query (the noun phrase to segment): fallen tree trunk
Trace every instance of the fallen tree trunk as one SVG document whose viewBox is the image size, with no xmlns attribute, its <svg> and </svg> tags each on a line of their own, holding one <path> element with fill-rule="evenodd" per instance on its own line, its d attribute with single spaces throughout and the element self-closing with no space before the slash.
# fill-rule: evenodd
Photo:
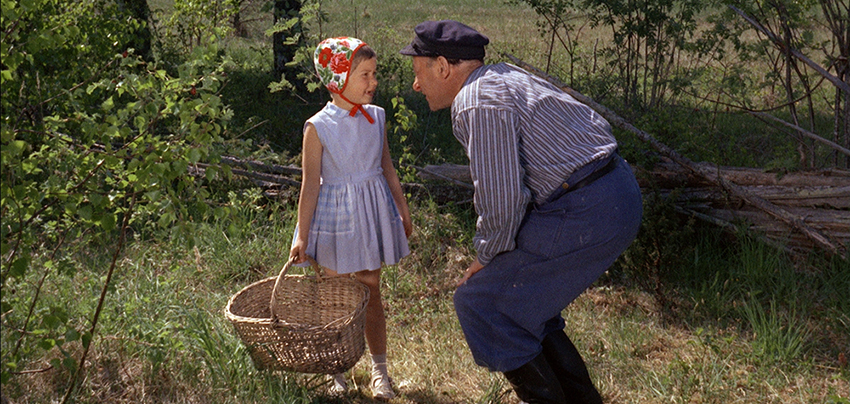
<svg viewBox="0 0 850 404">
<path fill-rule="evenodd" d="M 717 174 L 726 180 L 742 185 L 753 186 L 812 187 L 844 187 L 850 185 L 850 171 L 835 169 L 786 173 L 768 171 L 758 168 L 720 166 Z M 668 188 L 705 186 L 712 183 L 697 175 L 678 164 L 668 161 L 661 161 L 650 168 L 648 174 L 654 181 L 653 185 Z M 641 186 L 649 186 L 644 182 Z M 643 179 L 639 176 L 639 182 Z"/>
<path fill-rule="evenodd" d="M 301 175 L 301 168 L 297 167 L 263 163 L 258 161 L 238 159 L 238 158 L 230 156 L 221 156 L 221 162 L 230 166 L 238 167 L 247 170 L 257 171 L 267 173 L 286 175 Z"/>
<path fill-rule="evenodd" d="M 735 226 L 739 226 L 757 234 L 761 234 L 769 239 L 787 247 L 791 250 L 802 250 L 809 251 L 819 246 L 811 239 L 778 221 L 774 220 L 763 211 L 746 207 L 722 209 L 704 206 L 683 208 L 684 213 L 705 215 L 716 220 L 720 220 Z M 807 208 L 786 207 L 788 211 L 803 218 L 808 225 L 822 233 L 828 234 L 835 239 L 846 243 L 850 242 L 850 216 L 846 212 L 805 209 Z"/>
<path fill-rule="evenodd" d="M 841 188 L 827 187 L 814 187 L 794 188 L 774 186 L 758 186 L 756 187 L 745 187 L 749 192 L 778 205 L 817 209 L 821 207 L 838 210 L 843 209 L 850 209 L 850 186 Z M 709 200 L 716 201 L 727 200 L 731 206 L 744 204 L 743 200 L 726 195 L 716 188 L 685 188 L 678 190 L 680 198 L 688 201 Z M 850 216 L 850 212 L 841 212 L 845 215 Z"/>
<path fill-rule="evenodd" d="M 261 170 L 272 170 L 274 169 L 270 166 L 254 162 L 252 166 L 253 170 L 246 170 L 235 168 L 230 169 L 232 174 L 243 177 L 252 181 L 259 186 L 264 187 L 268 187 L 284 185 L 296 187 L 300 187 L 301 183 L 287 177 L 267 171 L 258 171 Z M 196 169 L 200 175 L 205 174 L 205 169 L 211 166 L 208 164 L 198 163 Z M 297 173 L 300 175 L 300 168 Z"/>
</svg>

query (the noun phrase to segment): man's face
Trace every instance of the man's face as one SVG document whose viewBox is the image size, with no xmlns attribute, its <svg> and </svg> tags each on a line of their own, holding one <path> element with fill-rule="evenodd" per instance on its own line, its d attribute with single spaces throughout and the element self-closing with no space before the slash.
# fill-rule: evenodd
<svg viewBox="0 0 850 404">
<path fill-rule="evenodd" d="M 413 66 L 415 77 L 413 85 L 414 90 L 420 92 L 425 96 L 431 110 L 436 111 L 445 108 L 450 107 L 453 101 L 453 97 L 447 97 L 446 84 L 444 79 L 440 72 L 440 64 L 436 59 L 427 57 L 413 56 Z"/>
</svg>

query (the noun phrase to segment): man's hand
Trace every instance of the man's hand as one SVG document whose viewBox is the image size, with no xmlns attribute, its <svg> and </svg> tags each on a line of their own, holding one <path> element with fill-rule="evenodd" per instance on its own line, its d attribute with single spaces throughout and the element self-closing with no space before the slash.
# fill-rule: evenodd
<svg viewBox="0 0 850 404">
<path fill-rule="evenodd" d="M 485 267 L 481 264 L 476 256 L 476 259 L 472 262 L 470 266 L 465 272 L 463 276 L 457 284 L 457 287 L 459 287 L 465 283 L 470 277 Z"/>
</svg>

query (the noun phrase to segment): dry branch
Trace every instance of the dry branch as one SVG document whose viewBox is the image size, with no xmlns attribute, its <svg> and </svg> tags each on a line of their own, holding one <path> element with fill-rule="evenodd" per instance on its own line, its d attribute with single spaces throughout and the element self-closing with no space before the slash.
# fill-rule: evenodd
<svg viewBox="0 0 850 404">
<path fill-rule="evenodd" d="M 838 144 L 806 130 L 798 126 L 775 117 L 769 114 L 761 112 L 749 111 L 750 114 L 769 120 L 780 123 L 793 129 L 798 133 L 816 141 L 823 143 L 836 150 L 846 155 L 850 156 L 850 150 Z"/>
<path fill-rule="evenodd" d="M 818 64 L 811 60 L 796 49 L 790 48 L 789 50 L 791 54 L 811 67 L 825 78 L 834 84 L 838 88 L 842 90 L 850 98 L 850 84 L 845 82 L 831 74 L 825 69 Z M 784 50 L 786 46 L 774 33 L 768 30 L 741 10 L 731 5 L 727 5 L 733 10 L 759 31 L 766 35 L 778 47 Z"/>
<path fill-rule="evenodd" d="M 474 189 L 469 171 L 468 166 L 453 165 L 433 166 L 429 165 L 424 168 L 411 165 L 407 165 L 419 171 L 419 177 L 425 179 L 437 179 L 446 180 L 468 189 Z M 452 167 L 454 168 L 453 172 L 446 172 L 445 168 Z M 462 175 L 465 171 L 466 176 Z"/>
<path fill-rule="evenodd" d="M 228 165 L 245 169 L 277 174 L 294 175 L 301 175 L 301 168 L 297 167 L 272 164 L 268 164 L 256 161 L 239 159 L 231 156 L 221 156 L 221 162 Z"/>
<path fill-rule="evenodd" d="M 428 180 L 437 179 L 450 179 L 452 182 L 464 184 L 465 187 L 472 187 L 472 183 L 471 174 L 467 165 L 460 165 L 448 163 L 440 165 L 428 165 L 423 168 L 419 169 L 418 177 Z"/>
<path fill-rule="evenodd" d="M 258 162 L 249 162 L 231 157 L 224 156 L 221 161 L 227 164 L 240 167 L 249 167 L 252 169 L 248 170 L 237 168 L 230 168 L 231 173 L 237 176 L 243 177 L 252 181 L 258 186 L 266 188 L 278 186 L 285 186 L 300 187 L 301 183 L 297 181 L 279 174 L 275 174 L 275 172 L 287 172 L 300 175 L 301 171 L 300 168 L 271 165 Z M 207 168 L 213 165 L 202 163 L 198 163 L 194 169 L 196 174 L 200 176 L 204 175 Z"/>
</svg>

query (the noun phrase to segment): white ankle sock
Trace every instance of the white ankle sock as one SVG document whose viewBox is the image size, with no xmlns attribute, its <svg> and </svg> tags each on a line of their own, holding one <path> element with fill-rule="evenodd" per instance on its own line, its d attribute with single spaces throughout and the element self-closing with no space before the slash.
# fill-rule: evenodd
<svg viewBox="0 0 850 404">
<path fill-rule="evenodd" d="M 345 392 L 347 389 L 347 384 L 344 373 L 338 373 L 333 375 L 332 390 L 339 392 Z"/>
<path fill-rule="evenodd" d="M 379 355 L 372 354 L 371 357 L 373 364 L 380 364 L 378 363 L 386 364 L 387 360 L 387 354 L 383 354 Z"/>
<path fill-rule="evenodd" d="M 387 364 L 387 354 L 382 354 L 380 355 L 371 355 L 372 363 L 373 361 L 372 367 L 373 371 L 379 372 L 383 375 L 388 375 Z"/>
</svg>

